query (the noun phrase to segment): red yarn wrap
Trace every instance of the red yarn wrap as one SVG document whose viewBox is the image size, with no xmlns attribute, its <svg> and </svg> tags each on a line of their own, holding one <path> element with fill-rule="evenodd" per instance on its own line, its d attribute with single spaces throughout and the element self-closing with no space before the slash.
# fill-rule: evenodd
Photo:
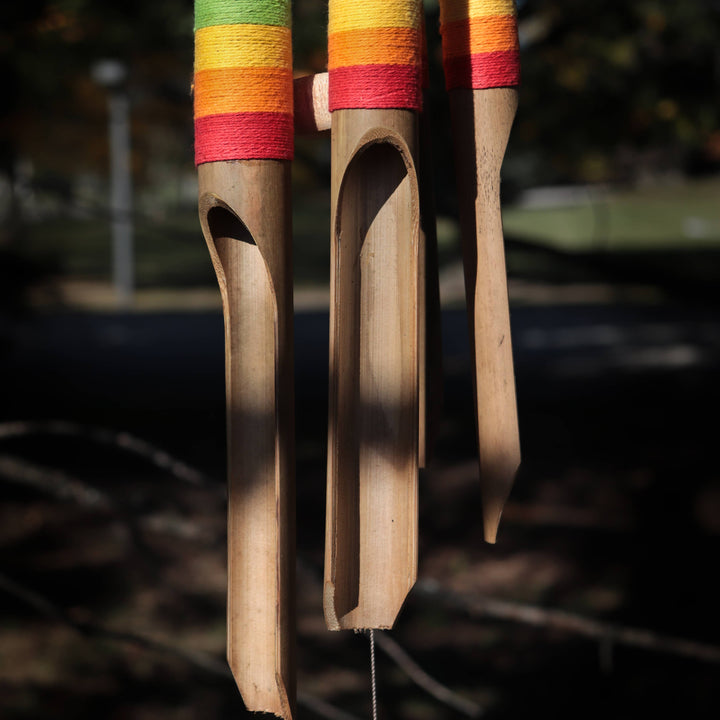
<svg viewBox="0 0 720 720">
<path fill-rule="evenodd" d="M 520 64 L 519 53 L 516 49 L 475 54 L 461 57 L 449 58 L 445 60 L 445 69 L 446 85 L 448 89 L 459 88 L 479 88 L 509 87 L 518 85 L 520 81 Z"/>
<path fill-rule="evenodd" d="M 402 108 L 420 110 L 422 106 L 421 79 L 421 68 L 413 65 L 357 65 L 336 68 L 329 71 L 330 93 L 330 111 L 347 108 L 379 108 L 383 109 Z"/>
<path fill-rule="evenodd" d="M 248 113 L 220 114 L 202 117 L 195 119 L 195 159 L 197 165 L 206 162 L 240 159 L 263 159 L 290 160 L 293 156 L 293 147 L 294 131 L 292 114 L 252 112 Z"/>
</svg>

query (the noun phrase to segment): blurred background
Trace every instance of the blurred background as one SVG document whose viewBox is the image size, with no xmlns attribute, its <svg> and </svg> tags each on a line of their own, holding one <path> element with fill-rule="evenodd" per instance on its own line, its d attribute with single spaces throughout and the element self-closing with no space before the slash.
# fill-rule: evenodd
<svg viewBox="0 0 720 720">
<path fill-rule="evenodd" d="M 389 639 L 378 650 L 380 714 L 399 718 L 512 717 L 535 715 L 636 718 L 669 710 L 690 718 L 718 717 L 718 550 L 720 546 L 720 481 L 716 460 L 720 390 L 720 111 L 720 1 L 522 0 L 518 3 L 523 75 L 518 112 L 503 170 L 503 201 L 523 462 L 495 547 L 482 543 L 470 371 L 447 99 L 442 76 L 437 1 L 426 0 L 431 86 L 427 108 L 432 122 L 443 328 L 444 405 L 435 455 L 421 482 L 420 580 Z M 197 219 L 192 124 L 192 1 L 102 3 L 98 0 L 27 0 L 6 6 L 0 34 L 0 476 L 0 712 L 1 718 L 226 718 L 243 716 L 243 705 L 224 669 L 225 609 L 225 464 L 223 334 L 219 292 Z M 298 137 L 293 175 L 296 328 L 299 666 L 300 717 L 368 717 L 370 705 L 366 638 L 325 632 L 321 609 L 326 435 L 329 250 L 329 137 Z M 327 6 L 322 0 L 294 0 L 294 65 L 298 75 L 326 70 Z M 439 699 L 409 657 L 446 688 Z"/>
</svg>

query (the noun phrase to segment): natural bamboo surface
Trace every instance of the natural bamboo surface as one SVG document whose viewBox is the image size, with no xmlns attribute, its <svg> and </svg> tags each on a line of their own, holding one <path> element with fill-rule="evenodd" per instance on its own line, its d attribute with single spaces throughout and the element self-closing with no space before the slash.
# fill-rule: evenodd
<svg viewBox="0 0 720 720">
<path fill-rule="evenodd" d="M 469 316 L 471 344 L 475 368 L 474 379 L 484 532 L 486 541 L 494 544 L 503 508 L 508 497 L 520 462 L 520 447 L 511 338 L 506 271 L 500 201 L 500 172 L 517 106 L 517 90 L 513 88 L 493 88 L 479 90 L 455 89 L 450 92 L 452 126 L 458 186 L 467 303 Z"/>
<path fill-rule="evenodd" d="M 407 110 L 336 110 L 332 117 L 332 217 L 328 482 L 324 609 L 329 629 L 391 628 L 416 578 L 417 556 L 418 400 L 418 268 L 420 249 L 418 185 L 415 164 L 417 149 L 417 114 Z"/>
<path fill-rule="evenodd" d="M 294 625 L 294 565 L 295 543 L 291 232 L 290 207 L 290 163 L 286 161 L 243 161 L 207 163 L 199 166 L 200 219 L 221 290 L 225 323 L 228 467 L 228 661 L 248 710 L 269 712 L 289 720 L 295 713 Z"/>
</svg>

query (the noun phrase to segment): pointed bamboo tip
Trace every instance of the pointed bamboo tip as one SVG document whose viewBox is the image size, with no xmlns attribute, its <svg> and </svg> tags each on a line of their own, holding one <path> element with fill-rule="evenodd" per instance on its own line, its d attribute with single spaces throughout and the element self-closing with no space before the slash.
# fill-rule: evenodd
<svg viewBox="0 0 720 720">
<path fill-rule="evenodd" d="M 514 483 L 519 466 L 519 459 L 510 463 L 505 463 L 490 469 L 481 466 L 481 473 L 483 528 L 485 541 L 490 544 L 496 544 L 498 530 L 502 514 Z"/>
<path fill-rule="evenodd" d="M 489 509 L 483 508 L 483 520 L 484 540 L 489 544 L 495 544 L 497 539 L 497 534 L 504 504 L 503 503 Z"/>
</svg>

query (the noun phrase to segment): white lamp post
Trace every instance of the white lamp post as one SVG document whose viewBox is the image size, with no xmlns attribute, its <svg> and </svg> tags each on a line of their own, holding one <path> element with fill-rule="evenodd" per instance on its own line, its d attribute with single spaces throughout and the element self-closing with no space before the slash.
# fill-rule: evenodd
<svg viewBox="0 0 720 720">
<path fill-rule="evenodd" d="M 112 274 L 118 305 L 122 307 L 129 307 L 132 302 L 134 282 L 132 192 L 130 134 L 130 106 L 129 99 L 125 86 L 127 71 L 125 66 L 117 60 L 100 60 L 92 67 L 93 79 L 108 90 L 110 161 L 110 203 L 112 234 Z"/>
</svg>

